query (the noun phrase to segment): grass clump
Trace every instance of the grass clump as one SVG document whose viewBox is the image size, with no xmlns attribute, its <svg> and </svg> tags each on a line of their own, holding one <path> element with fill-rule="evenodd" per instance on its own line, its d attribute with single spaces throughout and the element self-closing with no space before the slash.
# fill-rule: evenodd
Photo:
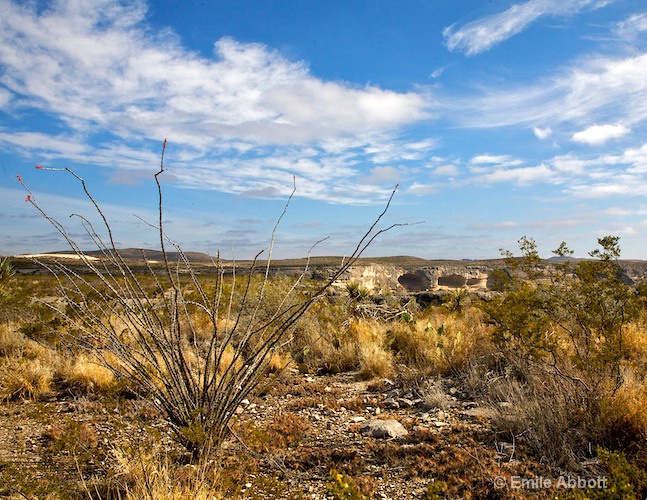
<svg viewBox="0 0 647 500">
<path fill-rule="evenodd" d="M 53 380 L 54 372 L 53 368 L 39 359 L 32 359 L 22 358 L 20 359 L 11 359 L 2 363 L 0 367 L 0 398 L 7 400 L 30 399 L 46 395 L 51 393 L 53 388 Z"/>
<path fill-rule="evenodd" d="M 101 363 L 101 361 L 90 356 L 89 354 L 81 352 L 72 360 L 64 365 L 58 372 L 58 383 L 59 387 L 75 394 L 107 393 L 115 387 L 115 377 L 113 372 Z"/>
</svg>

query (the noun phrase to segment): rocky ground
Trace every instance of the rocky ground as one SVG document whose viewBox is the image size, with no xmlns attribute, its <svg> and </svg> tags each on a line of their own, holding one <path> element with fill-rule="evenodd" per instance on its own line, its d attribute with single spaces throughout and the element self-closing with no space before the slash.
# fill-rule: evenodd
<svg viewBox="0 0 647 500">
<path fill-rule="evenodd" d="M 402 388 L 389 380 L 361 381 L 353 374 L 314 376 L 292 371 L 286 374 L 265 393 L 251 401 L 245 401 L 232 428 L 235 436 L 228 440 L 219 455 L 224 498 L 365 498 L 392 499 L 423 498 L 503 498 L 548 497 L 552 491 L 541 488 L 532 490 L 509 487 L 512 477 L 555 477 L 558 473 L 526 456 L 523 444 L 494 432 L 491 423 L 492 410 L 469 398 L 454 381 L 447 379 L 413 389 Z M 95 481 L 92 498 L 100 498 L 111 478 L 115 479 L 114 460 L 115 449 L 126 444 L 132 448 L 156 442 L 173 448 L 160 418 L 141 401 L 114 397 L 80 397 L 58 394 L 42 400 L 0 404 L 0 497 L 29 498 L 88 498 L 87 485 Z M 386 421 L 392 426 L 380 427 Z"/>
</svg>

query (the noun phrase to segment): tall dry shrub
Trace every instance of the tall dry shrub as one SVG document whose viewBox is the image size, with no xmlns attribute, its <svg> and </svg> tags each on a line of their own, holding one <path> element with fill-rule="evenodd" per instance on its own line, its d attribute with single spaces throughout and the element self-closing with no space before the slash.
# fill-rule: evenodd
<svg viewBox="0 0 647 500">
<path fill-rule="evenodd" d="M 72 335 L 118 377 L 133 382 L 166 419 L 176 440 L 197 457 L 218 446 L 228 433 L 228 424 L 242 400 L 249 396 L 262 379 L 274 353 L 284 345 L 305 313 L 322 297 L 331 284 L 354 263 L 377 236 L 399 224 L 378 230 L 377 226 L 389 208 L 395 189 L 382 212 L 359 241 L 353 253 L 328 280 L 313 289 L 304 291 L 302 286 L 308 270 L 308 265 L 283 293 L 271 300 L 273 306 L 267 311 L 267 297 L 273 294 L 270 273 L 276 232 L 295 191 L 289 198 L 272 231 L 265 262 L 260 262 L 261 251 L 242 275 L 237 268 L 225 266 L 219 256 L 212 261 L 207 280 L 201 279 L 181 247 L 172 241 L 164 230 L 163 199 L 160 177 L 164 172 L 165 139 L 162 150 L 160 168 L 155 177 L 158 193 L 158 221 L 156 226 L 163 263 L 161 269 L 155 269 L 142 251 L 142 257 L 146 270 L 143 277 L 123 258 L 117 248 L 110 224 L 81 177 L 70 169 L 36 168 L 70 175 L 79 182 L 87 198 L 95 208 L 96 226 L 86 214 L 72 214 L 81 224 L 100 252 L 101 258 L 95 261 L 87 255 L 62 223 L 48 215 L 18 175 L 18 181 L 28 190 L 27 200 L 63 237 L 90 274 L 83 274 L 62 261 L 46 266 L 57 279 L 66 306 L 56 310 L 73 324 Z M 174 248 L 177 258 L 173 257 L 167 248 Z"/>
</svg>

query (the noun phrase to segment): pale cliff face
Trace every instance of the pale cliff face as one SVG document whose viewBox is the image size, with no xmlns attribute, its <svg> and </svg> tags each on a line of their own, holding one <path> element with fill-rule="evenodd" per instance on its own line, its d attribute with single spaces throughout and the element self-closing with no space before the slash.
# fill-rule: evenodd
<svg viewBox="0 0 647 500">
<path fill-rule="evenodd" d="M 425 268 L 418 268 L 406 269 L 399 267 L 376 264 L 375 265 L 357 266 L 352 267 L 335 285 L 342 287 L 353 282 L 374 293 L 385 293 L 397 291 L 419 291 L 464 288 L 477 290 L 482 289 L 487 289 L 487 282 L 489 275 L 489 270 L 482 268 L 454 266 L 450 265 Z"/>
</svg>

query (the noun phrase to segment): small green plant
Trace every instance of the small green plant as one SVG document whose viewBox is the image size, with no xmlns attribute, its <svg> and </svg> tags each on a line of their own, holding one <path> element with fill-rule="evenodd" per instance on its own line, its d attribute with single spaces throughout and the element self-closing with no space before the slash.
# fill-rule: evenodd
<svg viewBox="0 0 647 500">
<path fill-rule="evenodd" d="M 333 469 L 330 472 L 330 478 L 327 484 L 327 492 L 336 500 L 365 500 L 367 497 L 360 492 L 359 488 L 354 483 L 350 477 Z"/>
<path fill-rule="evenodd" d="M 354 282 L 350 282 L 346 285 L 346 289 L 350 299 L 357 302 L 362 302 L 368 299 L 370 294 L 369 291 L 358 283 L 353 281 Z"/>
<path fill-rule="evenodd" d="M 443 305 L 446 307 L 452 312 L 461 312 L 469 305 L 470 301 L 470 297 L 468 291 L 464 289 L 459 289 L 452 291 L 449 295 L 444 298 Z"/>
<path fill-rule="evenodd" d="M 423 497 L 423 499 L 428 500 L 441 500 L 447 498 L 448 489 L 447 484 L 443 481 L 433 481 L 427 488 Z"/>
<path fill-rule="evenodd" d="M 12 261 L 9 257 L 4 257 L 0 262 L 0 285 L 4 284 L 11 278 L 15 275 L 15 272 Z"/>
<path fill-rule="evenodd" d="M 559 497 L 560 499 L 591 500 L 642 500 L 647 497 L 647 471 L 629 461 L 623 452 L 612 452 L 598 447 L 597 451 L 601 467 L 605 470 L 605 474 L 600 477 L 601 481 L 598 487 L 582 489 L 573 489 L 564 495 Z"/>
</svg>

